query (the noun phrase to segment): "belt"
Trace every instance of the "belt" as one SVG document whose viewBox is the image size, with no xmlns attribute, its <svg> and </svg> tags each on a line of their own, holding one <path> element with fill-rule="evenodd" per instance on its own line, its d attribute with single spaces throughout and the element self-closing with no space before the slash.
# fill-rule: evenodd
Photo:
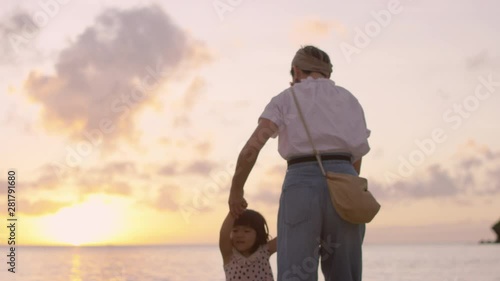
<svg viewBox="0 0 500 281">
<path fill-rule="evenodd" d="M 289 166 L 295 164 L 306 162 L 315 162 L 317 161 L 315 156 L 313 155 L 311 156 L 307 156 L 295 158 L 291 159 L 287 161 L 288 165 Z M 351 156 L 345 155 L 322 155 L 320 160 L 338 160 L 351 161 Z"/>
</svg>

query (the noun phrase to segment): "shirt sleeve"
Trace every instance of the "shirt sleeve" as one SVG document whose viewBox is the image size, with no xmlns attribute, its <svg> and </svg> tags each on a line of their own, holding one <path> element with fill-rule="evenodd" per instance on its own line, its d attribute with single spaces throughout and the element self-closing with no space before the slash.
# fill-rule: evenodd
<svg viewBox="0 0 500 281">
<path fill-rule="evenodd" d="M 267 244 L 263 244 L 265 245 L 262 245 L 260 250 L 261 250 L 264 256 L 268 258 L 271 256 L 269 249 L 269 246 Z"/>
<path fill-rule="evenodd" d="M 277 95 L 276 97 L 271 98 L 271 100 L 265 108 L 263 112 L 260 116 L 259 119 L 264 118 L 269 120 L 276 124 L 280 129 L 283 123 L 283 115 L 281 109 L 279 105 L 279 100 Z M 270 137 L 275 138 L 278 136 L 278 132 L 272 136 Z"/>
<path fill-rule="evenodd" d="M 361 129 L 359 133 L 359 138 L 355 140 L 353 150 L 353 162 L 355 162 L 368 153 L 371 149 L 368 140 L 371 134 L 371 130 L 367 128 L 366 120 L 365 118 L 364 111 L 358 101 L 360 111 L 361 119 L 360 124 L 361 122 Z"/>
</svg>

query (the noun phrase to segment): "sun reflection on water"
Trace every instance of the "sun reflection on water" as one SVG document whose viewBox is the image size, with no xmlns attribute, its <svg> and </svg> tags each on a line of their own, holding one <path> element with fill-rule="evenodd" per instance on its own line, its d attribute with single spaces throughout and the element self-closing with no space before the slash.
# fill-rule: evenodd
<svg viewBox="0 0 500 281">
<path fill-rule="evenodd" d="M 72 255 L 72 260 L 71 265 L 72 263 L 70 279 L 72 281 L 82 281 L 81 270 L 81 257 L 79 253 L 77 252 Z"/>
</svg>

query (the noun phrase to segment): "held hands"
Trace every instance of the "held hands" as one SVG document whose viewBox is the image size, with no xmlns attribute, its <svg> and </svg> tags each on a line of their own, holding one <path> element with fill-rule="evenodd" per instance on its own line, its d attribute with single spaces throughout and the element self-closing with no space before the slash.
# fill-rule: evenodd
<svg viewBox="0 0 500 281">
<path fill-rule="evenodd" d="M 237 219 L 242 212 L 246 209 L 248 205 L 246 201 L 243 196 L 243 191 L 238 191 L 231 189 L 228 202 L 231 215 L 236 219 Z"/>
</svg>

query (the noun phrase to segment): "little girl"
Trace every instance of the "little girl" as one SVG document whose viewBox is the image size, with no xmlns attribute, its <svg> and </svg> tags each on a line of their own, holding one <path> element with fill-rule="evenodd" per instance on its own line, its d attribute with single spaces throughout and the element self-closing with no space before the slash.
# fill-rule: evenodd
<svg viewBox="0 0 500 281">
<path fill-rule="evenodd" d="M 226 281 L 238 280 L 239 281 L 274 281 L 269 261 L 269 257 L 276 252 L 276 238 L 269 241 L 269 232 L 267 224 L 263 216 L 259 213 L 255 211 L 247 209 L 235 220 L 231 214 L 229 213 L 223 223 L 220 232 L 219 245 L 223 260 Z"/>
</svg>

